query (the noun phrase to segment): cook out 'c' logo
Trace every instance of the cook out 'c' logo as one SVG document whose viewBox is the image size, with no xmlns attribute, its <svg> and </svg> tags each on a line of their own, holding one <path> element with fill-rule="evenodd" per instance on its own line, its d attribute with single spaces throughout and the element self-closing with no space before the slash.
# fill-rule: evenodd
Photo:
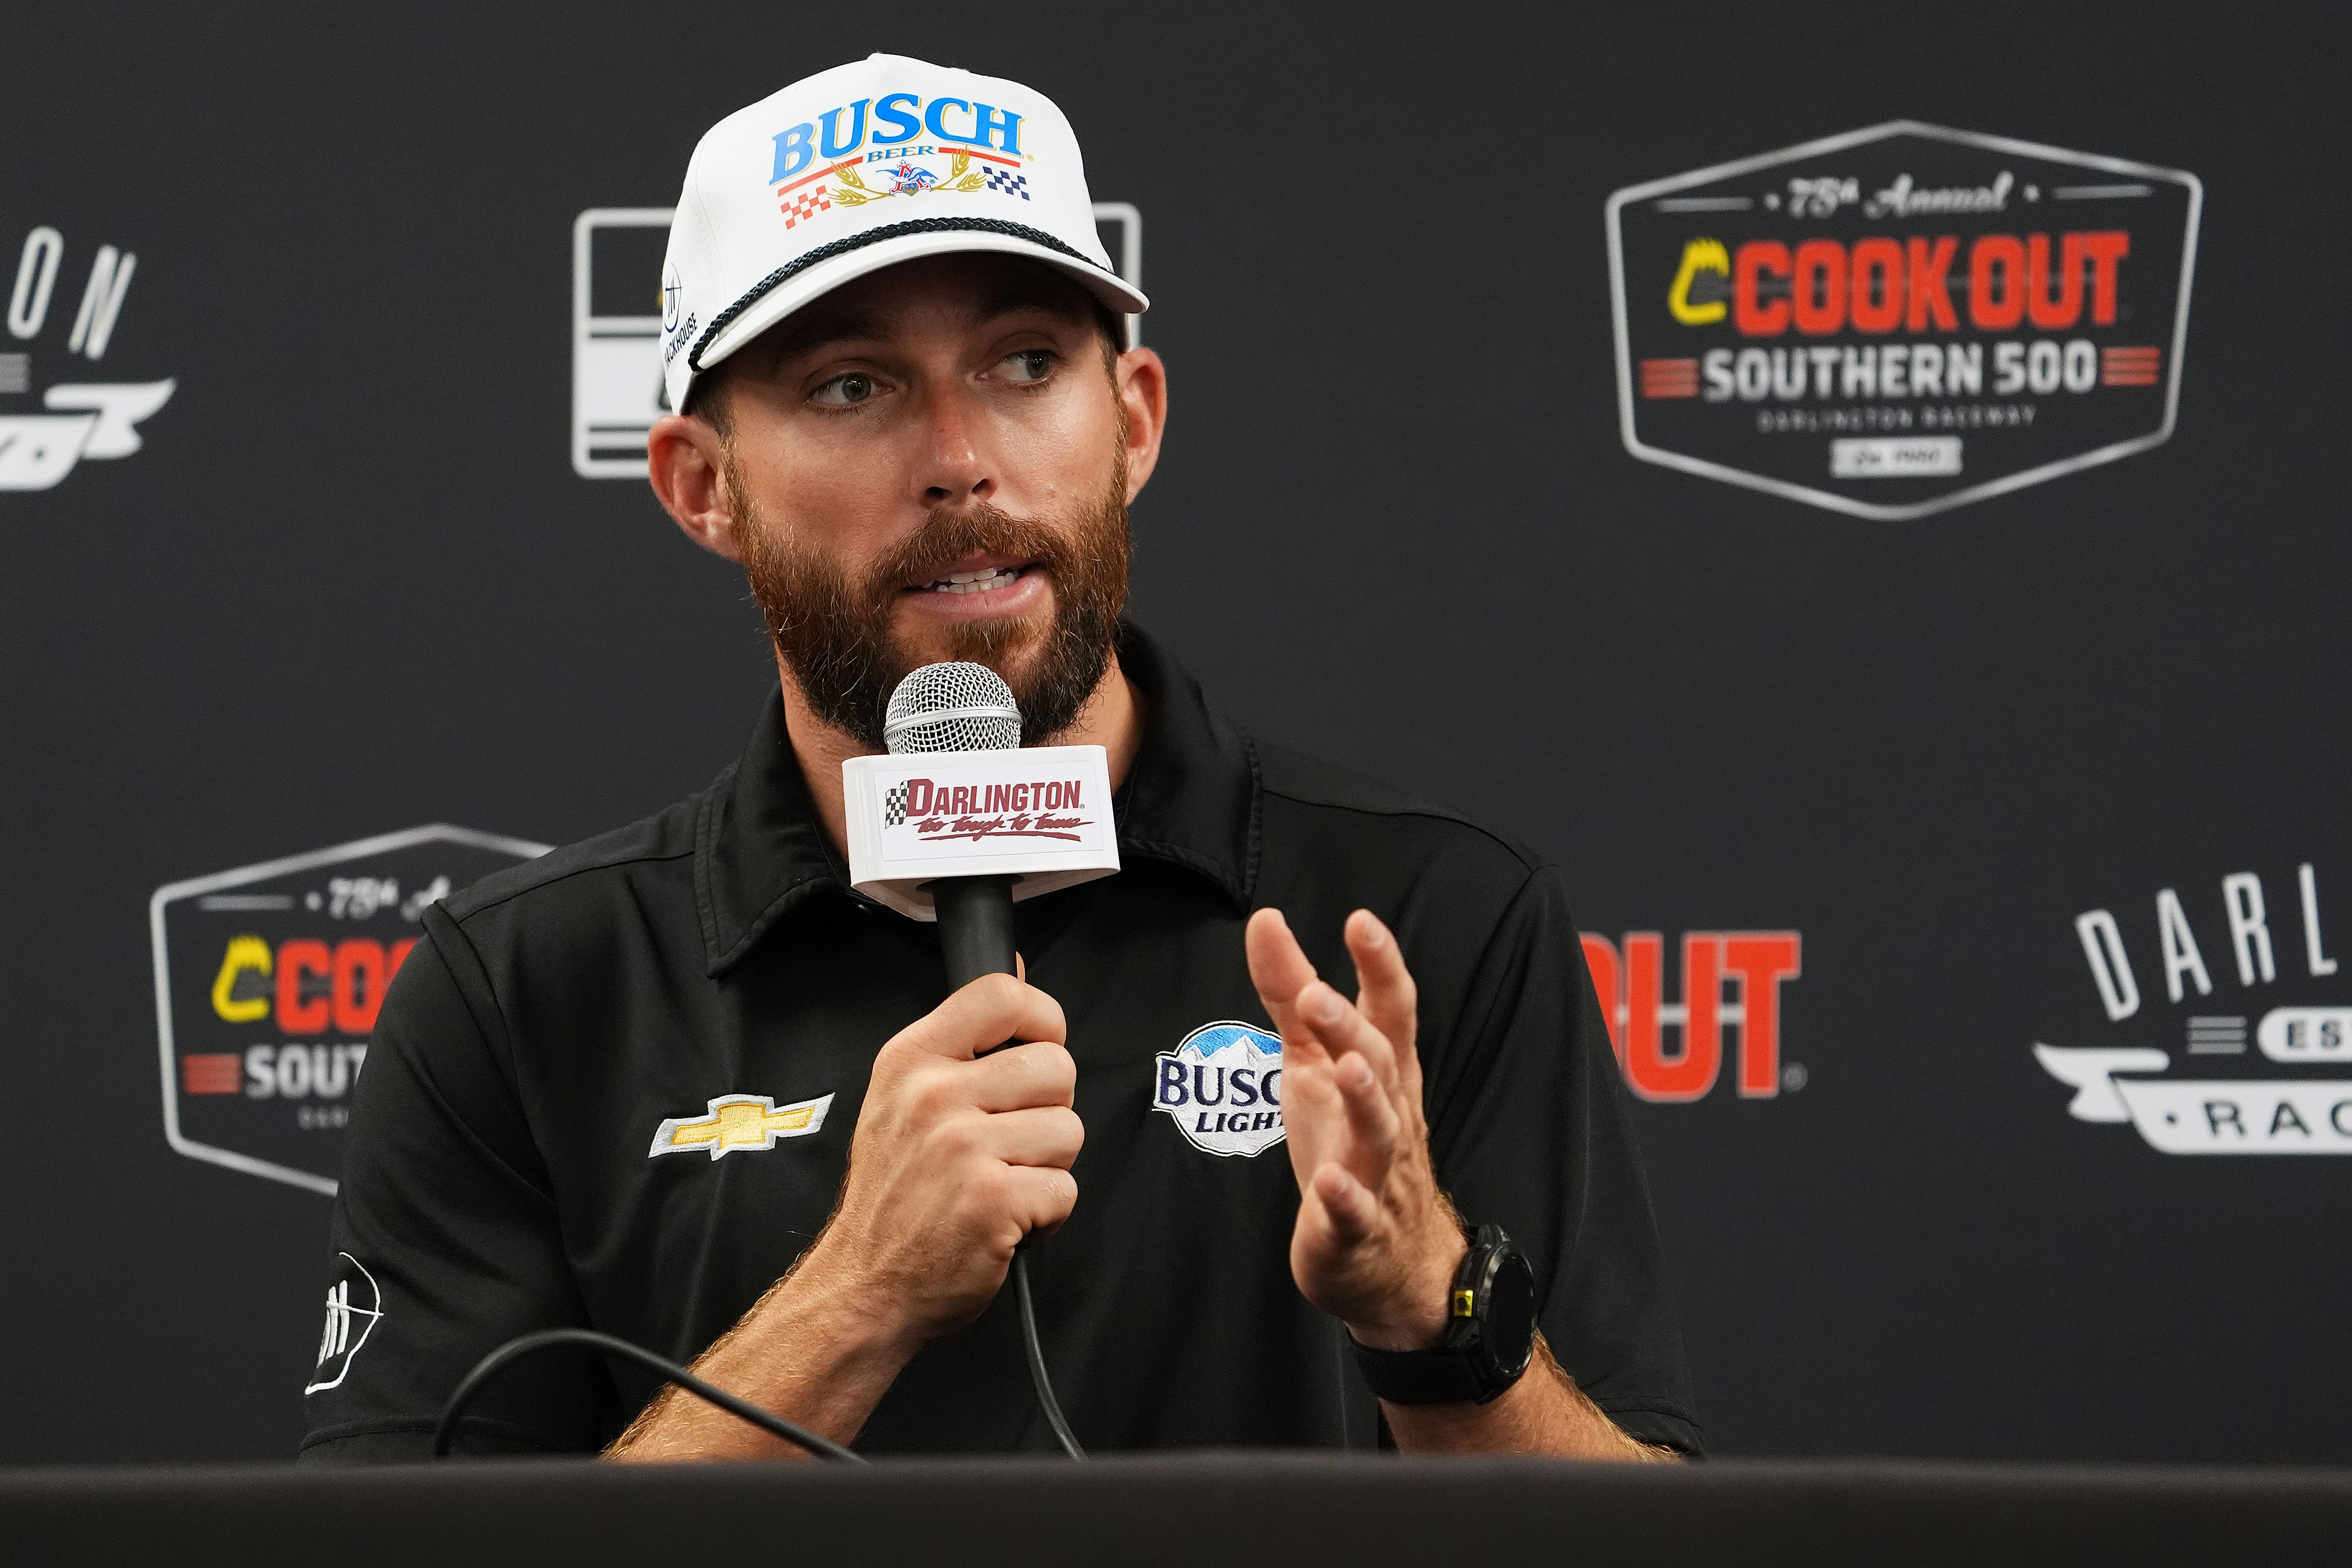
<svg viewBox="0 0 2352 1568">
<path fill-rule="evenodd" d="M 1622 436 L 1633 457 L 1860 517 L 1900 520 L 1961 505 L 2140 452 L 2169 437 L 2176 408 L 2202 188 L 2185 172 L 1901 120 L 1618 191 L 1607 204 Z"/>
<path fill-rule="evenodd" d="M 1222 1021 L 1202 1026 L 1185 1037 L 1175 1051 L 1156 1055 L 1151 1110 L 1168 1114 L 1188 1143 L 1213 1155 L 1251 1157 L 1281 1142 L 1285 1135 L 1280 1098 L 1281 1047 L 1278 1036 L 1246 1023 Z"/>
<path fill-rule="evenodd" d="M 2045 1071 L 2075 1092 L 2067 1110 L 2079 1122 L 2132 1124 L 2149 1147 L 2167 1154 L 2352 1154 L 2352 1016 L 2323 932 L 2316 867 L 2305 862 L 2294 876 L 2300 932 L 2284 909 L 2275 915 L 2263 876 L 2252 870 L 2222 876 L 2218 906 L 2168 886 L 2155 894 L 2153 933 L 2165 996 L 2176 1012 L 2163 1036 L 2148 1034 L 2141 976 L 2152 976 L 2145 947 L 2136 967 L 2123 921 L 2105 907 L 2078 915 L 2074 928 L 2107 1021 L 2130 1032 L 2091 1046 L 2032 1045 L 2034 1058 Z M 2242 1064 L 2251 1042 L 2271 1066 L 2261 1076 L 2248 1077 Z M 2179 1029 L 2188 1061 L 2179 1064 L 2157 1042 Z M 2228 946 L 2206 956 L 2217 923 L 2228 930 Z M 2201 944 L 2190 911 L 2201 906 L 2208 936 Z M 2256 1018 L 2251 1004 L 2258 1000 L 2270 1004 Z"/>
</svg>

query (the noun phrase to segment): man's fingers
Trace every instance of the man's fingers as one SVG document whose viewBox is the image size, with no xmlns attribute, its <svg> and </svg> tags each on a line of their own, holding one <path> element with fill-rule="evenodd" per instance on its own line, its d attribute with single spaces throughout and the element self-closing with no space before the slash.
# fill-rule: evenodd
<svg viewBox="0 0 2352 1568">
<path fill-rule="evenodd" d="M 1350 1167 L 1366 1179 L 1384 1176 L 1394 1156 L 1401 1117 L 1393 1099 L 1360 1053 L 1351 1053 L 1339 1061 L 1334 1071 L 1351 1133 Z"/>
<path fill-rule="evenodd" d="M 1327 1164 L 1317 1172 L 1311 1190 L 1332 1243 L 1345 1249 L 1361 1244 L 1374 1234 L 1379 1221 L 1379 1204 L 1370 1191 L 1356 1177 L 1338 1164 Z"/>
<path fill-rule="evenodd" d="M 1390 1040 L 1333 988 L 1318 980 L 1310 983 L 1298 997 L 1295 1009 L 1301 1026 L 1313 1033 L 1334 1059 L 1351 1054 L 1362 1056 L 1384 1091 L 1393 1092 L 1397 1085 L 1397 1053 Z"/>
<path fill-rule="evenodd" d="M 1076 1159 L 1086 1139 L 1083 1123 L 1074 1111 L 1066 1106 L 1044 1106 L 989 1115 L 980 1134 L 991 1153 L 1009 1166 L 1068 1168 Z"/>
<path fill-rule="evenodd" d="M 1253 914 L 1245 928 L 1245 952 L 1254 985 L 1277 1028 L 1287 1035 L 1291 1003 L 1304 987 L 1315 979 L 1317 974 L 1279 911 L 1266 907 Z"/>
<path fill-rule="evenodd" d="M 1000 1049 L 950 1075 L 958 1091 L 970 1094 L 972 1104 L 984 1113 L 1008 1113 L 1034 1107 L 1071 1105 L 1075 1101 L 1076 1062 L 1066 1047 L 1053 1040 L 1039 1040 Z"/>
<path fill-rule="evenodd" d="M 1035 1233 L 1048 1230 L 1066 1220 L 1075 1207 L 1078 1191 L 1076 1182 L 1067 1170 L 1050 1166 L 1013 1166 L 1005 1167 L 1005 1191 L 1008 1212 L 1025 1232 Z"/>
<path fill-rule="evenodd" d="M 891 1042 L 951 1060 L 969 1061 L 1009 1040 L 1066 1041 L 1066 1024 L 1061 1006 L 1051 996 L 1010 976 L 999 974 L 978 977 L 954 993 L 929 1014 L 908 1027 Z"/>
<path fill-rule="evenodd" d="M 1365 1017 L 1394 1044 L 1401 1057 L 1417 1063 L 1417 991 L 1394 936 L 1371 911 L 1360 908 L 1349 916 L 1343 932 L 1359 977 L 1358 1006 Z"/>
</svg>

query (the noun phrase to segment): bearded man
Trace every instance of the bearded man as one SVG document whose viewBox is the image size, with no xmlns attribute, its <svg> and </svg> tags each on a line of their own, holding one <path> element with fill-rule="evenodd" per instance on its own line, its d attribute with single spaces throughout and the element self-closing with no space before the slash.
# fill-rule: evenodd
<svg viewBox="0 0 2352 1568">
<path fill-rule="evenodd" d="M 714 127 L 691 161 L 665 273 L 665 353 L 673 407 L 650 437 L 652 487 L 689 538 L 744 568 L 775 644 L 779 686 L 741 760 L 705 790 L 649 820 L 491 877 L 436 906 L 384 1003 L 358 1099 L 334 1223 L 330 1332 L 308 1396 L 309 1458 L 414 1458 L 466 1370 L 512 1336 L 568 1324 L 617 1333 L 832 1440 L 874 1453 L 1042 1450 L 1049 1444 L 1003 1281 L 1027 1238 L 1045 1356 L 1075 1433 L 1092 1449 L 1233 1446 L 1517 1451 L 1643 1460 L 1698 1450 L 1685 1374 L 1622 1087 L 1557 874 L 1530 853 L 1454 817 L 1255 740 L 1213 713 L 1166 650 L 1125 621 L 1130 505 L 1160 459 L 1169 399 L 1160 359 L 1128 340 L 1145 298 L 1113 271 L 1096 235 L 1076 141 L 1051 102 L 1016 84 L 883 55 L 801 81 Z M 948 994 L 936 934 L 848 885 L 842 763 L 880 751 L 886 698 L 908 671 L 950 658 L 990 664 L 1015 692 L 1027 741 L 1106 748 L 1123 870 L 1017 905 L 1024 977 L 990 976 Z M 482 1394 L 457 1432 L 461 1451 L 602 1451 L 624 1460 L 799 1456 L 799 1449 L 627 1368 L 570 1352 L 520 1364 Z"/>
</svg>

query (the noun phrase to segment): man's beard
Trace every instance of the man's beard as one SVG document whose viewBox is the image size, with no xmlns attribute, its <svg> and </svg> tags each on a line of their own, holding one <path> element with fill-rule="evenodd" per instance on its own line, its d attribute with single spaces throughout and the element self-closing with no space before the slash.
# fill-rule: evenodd
<svg viewBox="0 0 2352 1568">
<path fill-rule="evenodd" d="M 1126 597 L 1131 546 L 1122 463 L 1109 490 L 1095 507 L 1059 528 L 1019 517 L 986 505 L 933 512 L 919 530 L 879 558 L 856 582 L 832 562 L 774 534 L 754 512 L 747 492 L 731 473 L 727 476 L 745 547 L 745 570 L 773 643 L 815 716 L 876 753 L 885 749 L 883 728 L 887 698 L 901 679 L 934 656 L 908 650 L 892 633 L 892 616 L 905 585 L 938 576 L 970 556 L 986 553 L 1029 561 L 1051 573 L 1053 606 L 1049 621 L 1037 613 L 949 624 L 946 657 L 986 664 L 1008 680 L 1022 713 L 1024 741 L 1042 745 L 1066 731 L 1099 684 L 1110 660 Z"/>
</svg>

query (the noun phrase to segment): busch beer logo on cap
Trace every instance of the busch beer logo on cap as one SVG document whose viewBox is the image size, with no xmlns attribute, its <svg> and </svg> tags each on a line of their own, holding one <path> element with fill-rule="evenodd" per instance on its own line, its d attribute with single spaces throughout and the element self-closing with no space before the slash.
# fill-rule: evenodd
<svg viewBox="0 0 2352 1568">
<path fill-rule="evenodd" d="M 1281 1044 L 1278 1036 L 1246 1023 L 1222 1021 L 1205 1025 L 1187 1036 L 1173 1051 L 1156 1055 L 1152 1109 L 1169 1114 L 1188 1142 L 1211 1155 L 1255 1156 L 1285 1137 L 1280 1099 Z"/>
<path fill-rule="evenodd" d="M 2173 428 L 2202 187 L 2186 172 L 1900 120 L 1622 190 L 1607 203 L 1622 434 L 1633 456 L 1870 519 L 1912 518 L 2117 459 L 2163 443 Z"/>
</svg>

